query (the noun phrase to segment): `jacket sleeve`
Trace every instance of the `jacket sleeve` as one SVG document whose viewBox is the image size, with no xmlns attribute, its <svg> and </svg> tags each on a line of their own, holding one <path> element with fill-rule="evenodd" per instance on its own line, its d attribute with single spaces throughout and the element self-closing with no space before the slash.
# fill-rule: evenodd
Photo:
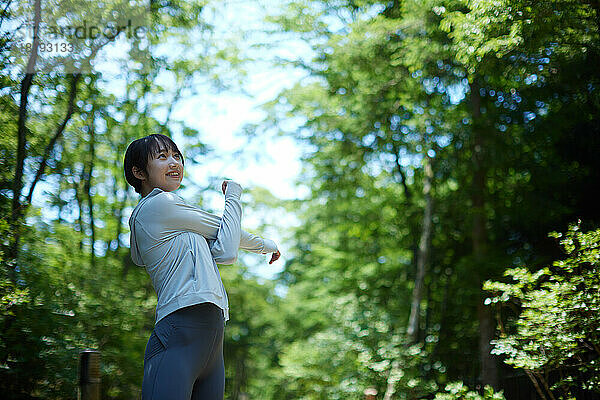
<svg viewBox="0 0 600 400">
<path fill-rule="evenodd" d="M 273 253 L 278 251 L 278 248 L 274 241 L 269 239 L 265 239 L 261 237 L 241 230 L 240 248 L 248 251 L 260 254 Z"/>
<path fill-rule="evenodd" d="M 213 258 L 217 264 L 232 264 L 236 261 L 241 237 L 241 220 L 242 212 L 240 199 L 242 190 L 240 185 L 232 181 L 228 181 L 227 187 L 225 193 L 225 204 L 224 211 L 216 238 L 213 242 L 209 244 Z"/>
<path fill-rule="evenodd" d="M 182 231 L 190 231 L 200 234 L 208 240 L 212 250 L 219 233 L 223 218 L 186 203 L 181 197 L 171 192 L 162 192 L 153 199 L 151 215 L 147 214 L 149 218 L 145 218 L 148 223 L 153 225 L 160 230 L 157 234 L 165 239 Z M 239 248 L 256 253 L 269 253 L 277 251 L 277 245 L 272 241 L 241 230 L 239 244 Z M 226 209 L 230 217 L 234 217 L 235 207 L 228 211 L 228 200 L 226 195 Z M 237 202 L 232 199 L 229 204 Z M 241 205 L 239 211 L 241 220 Z M 239 196 L 237 201 L 239 205 Z"/>
</svg>

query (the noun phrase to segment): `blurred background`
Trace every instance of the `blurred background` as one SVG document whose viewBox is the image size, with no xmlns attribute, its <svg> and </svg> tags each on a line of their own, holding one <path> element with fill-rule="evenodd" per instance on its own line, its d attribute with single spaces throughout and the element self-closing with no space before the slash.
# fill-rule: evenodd
<svg viewBox="0 0 600 400">
<path fill-rule="evenodd" d="M 229 297 L 231 318 L 225 330 L 226 398 L 234 400 L 324 399 L 600 399 L 600 38 L 600 1 L 460 0 L 199 0 L 103 1 L 0 0 L 0 392 L 3 399 L 76 399 L 78 353 L 87 347 L 101 352 L 102 399 L 140 399 L 144 349 L 154 323 L 155 294 L 146 272 L 130 260 L 128 218 L 140 198 L 124 179 L 122 160 L 129 142 L 155 132 L 171 136 L 184 153 L 186 172 L 179 194 L 190 203 L 217 214 L 223 211 L 220 181 L 233 178 L 245 187 L 243 228 L 277 241 L 284 256 L 270 266 L 265 256 L 243 254 L 235 265 L 220 268 Z"/>
</svg>

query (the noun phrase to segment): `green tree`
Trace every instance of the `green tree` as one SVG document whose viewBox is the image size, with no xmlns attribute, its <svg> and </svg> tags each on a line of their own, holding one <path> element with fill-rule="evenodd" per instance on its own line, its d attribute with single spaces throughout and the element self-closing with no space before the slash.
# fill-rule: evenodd
<svg viewBox="0 0 600 400">
<path fill-rule="evenodd" d="M 9 32 L 2 39 L 0 69 L 2 110 L 0 117 L 4 134 L 0 137 L 0 207 L 2 214 L 2 231 L 0 277 L 0 391 L 11 398 L 69 398 L 75 395 L 78 350 L 88 347 L 98 348 L 102 352 L 103 394 L 104 398 L 127 399 L 139 397 L 144 347 L 152 326 L 155 297 L 145 272 L 132 265 L 126 245 L 127 214 L 138 200 L 125 181 L 122 170 L 122 159 L 128 142 L 153 132 L 182 136 L 181 143 L 189 150 L 186 155 L 191 164 L 208 149 L 197 139 L 197 131 L 171 117 L 171 110 L 183 97 L 185 89 L 201 80 L 218 83 L 218 79 L 210 73 L 217 63 L 231 55 L 228 49 L 220 49 L 206 34 L 212 29 L 201 14 L 207 2 L 153 2 L 149 14 L 148 34 L 143 41 L 131 43 L 123 58 L 113 61 L 122 68 L 122 75 L 101 74 L 91 68 L 76 71 L 68 70 L 68 61 L 39 57 L 35 68 L 19 72 L 10 58 L 15 44 Z M 2 23 L 21 15 L 25 2 L 3 2 Z M 45 23 L 75 4 L 62 2 L 61 7 L 42 9 Z M 95 10 L 82 7 L 80 14 L 70 13 L 73 24 L 92 15 Z M 108 21 L 119 2 L 104 3 L 102 14 Z M 182 53 L 177 60 L 174 54 L 165 55 L 164 45 L 180 47 Z M 31 52 L 20 54 L 25 61 L 40 49 L 33 45 Z M 89 44 L 91 61 L 95 56 L 94 43 Z"/>
<path fill-rule="evenodd" d="M 565 234 L 553 233 L 549 236 L 559 239 L 567 257 L 555 262 L 551 266 L 532 271 L 523 267 L 509 269 L 504 273 L 513 282 L 486 282 L 484 288 L 495 295 L 487 300 L 490 304 L 495 304 L 508 321 L 501 321 L 502 331 L 499 338 L 493 342 L 495 353 L 505 356 L 505 363 L 525 370 L 535 386 L 541 398 L 576 398 L 581 389 L 600 392 L 600 336 L 598 332 L 600 309 L 600 229 L 582 233 L 578 225 L 572 225 Z M 548 379 L 550 372 L 560 372 L 560 379 L 553 382 Z"/>
<path fill-rule="evenodd" d="M 539 6 L 525 2 L 417 1 L 389 2 L 351 2 L 292 1 L 282 15 L 272 19 L 288 32 L 301 33 L 316 55 L 310 60 L 291 60 L 308 71 L 308 77 L 268 105 L 275 122 L 293 116 L 302 122 L 291 134 L 307 144 L 305 183 L 310 183 L 311 195 L 302 209 L 296 257 L 281 276 L 290 286 L 289 295 L 310 304 L 297 307 L 304 329 L 301 340 L 329 329 L 320 317 L 336 299 L 362 289 L 367 301 L 360 306 L 368 311 L 368 303 L 387 305 L 381 309 L 392 320 L 390 335 L 419 331 L 418 340 L 429 344 L 431 352 L 420 367 L 422 377 L 435 377 L 439 383 L 468 376 L 469 384 L 488 383 L 498 388 L 499 359 L 490 355 L 495 325 L 481 288 L 484 280 L 499 276 L 507 263 L 539 265 L 555 256 L 544 232 L 563 226 L 576 215 L 585 215 L 594 221 L 599 217 L 582 185 L 560 190 L 571 178 L 597 180 L 597 160 L 590 156 L 597 150 L 597 71 L 584 76 L 580 74 L 597 61 L 597 9 L 584 3 Z M 399 360 L 380 372 L 378 389 L 390 399 L 396 390 L 393 378 L 400 367 Z M 431 239 L 430 267 L 424 270 L 423 252 L 416 249 Z M 387 242 L 385 232 L 393 232 L 394 243 Z M 361 273 L 372 268 L 371 282 Z M 425 179 L 428 164 L 433 178 Z M 578 103 L 582 114 L 570 108 Z M 433 226 L 427 235 L 428 220 Z"/>
</svg>

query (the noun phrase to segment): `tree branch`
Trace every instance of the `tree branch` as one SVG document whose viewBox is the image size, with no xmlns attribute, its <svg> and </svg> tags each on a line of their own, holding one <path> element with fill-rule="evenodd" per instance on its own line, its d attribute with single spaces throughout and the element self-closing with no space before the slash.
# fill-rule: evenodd
<svg viewBox="0 0 600 400">
<path fill-rule="evenodd" d="M 80 74 L 74 74 L 71 81 L 67 112 L 62 123 L 58 126 L 54 135 L 46 147 L 42 160 L 39 166 L 34 180 L 32 183 L 26 200 L 26 204 L 31 204 L 33 193 L 35 187 L 40 180 L 44 173 L 49 157 L 57 142 L 62 135 L 66 127 L 74 112 L 74 103 L 76 96 L 77 88 L 77 84 L 81 76 Z"/>
<path fill-rule="evenodd" d="M 545 389 L 549 396 L 550 396 L 551 400 L 556 400 L 555 397 L 552 392 L 548 386 L 546 379 L 540 376 L 538 376 L 538 377 Z"/>
<path fill-rule="evenodd" d="M 536 390 L 540 396 L 542 400 L 547 400 L 547 398 L 544 394 L 539 384 L 532 373 L 529 369 L 525 369 L 526 374 L 527 374 L 534 386 Z"/>
</svg>

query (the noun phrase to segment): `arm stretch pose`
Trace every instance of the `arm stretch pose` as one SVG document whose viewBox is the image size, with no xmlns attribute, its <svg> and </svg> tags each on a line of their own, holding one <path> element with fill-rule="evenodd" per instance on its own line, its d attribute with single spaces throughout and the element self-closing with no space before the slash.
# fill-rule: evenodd
<svg viewBox="0 0 600 400">
<path fill-rule="evenodd" d="M 142 400 L 222 400 L 224 396 L 224 383 L 223 338 L 224 324 L 229 318 L 228 299 L 216 264 L 231 264 L 235 262 L 239 248 L 262 254 L 272 253 L 270 264 L 279 258 L 280 254 L 274 242 L 241 230 L 241 186 L 232 180 L 223 182 L 222 189 L 225 196 L 225 205 L 222 218 L 188 204 L 174 192 L 180 187 L 184 169 L 184 159 L 176 144 L 167 136 L 155 134 L 133 141 L 126 151 L 124 165 L 126 180 L 143 197 L 133 211 L 129 221 L 130 228 L 131 257 L 135 264 L 146 268 L 157 294 L 156 323 L 146 347 L 142 391 Z"/>
</svg>

